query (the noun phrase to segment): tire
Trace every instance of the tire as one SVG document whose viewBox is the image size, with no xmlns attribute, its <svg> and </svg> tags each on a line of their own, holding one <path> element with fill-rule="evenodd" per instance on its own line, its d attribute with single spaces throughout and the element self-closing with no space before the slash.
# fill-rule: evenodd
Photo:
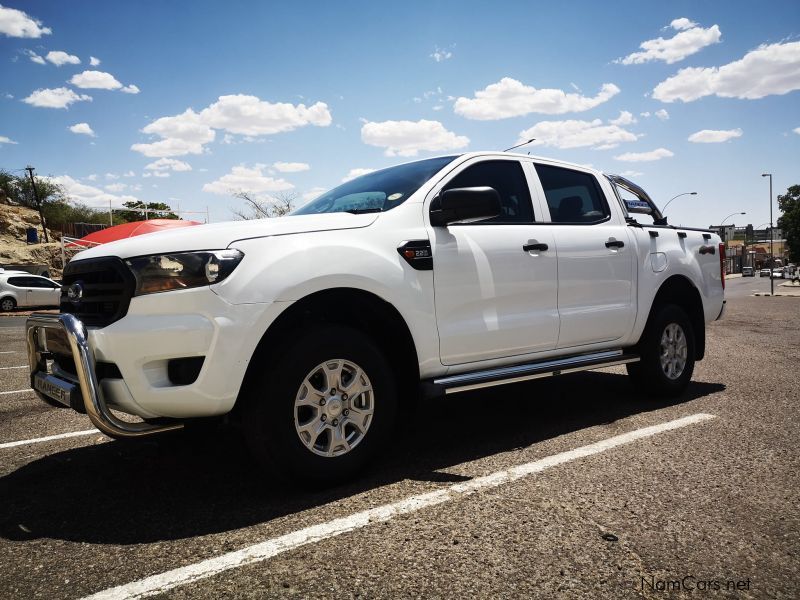
<svg viewBox="0 0 800 600">
<path fill-rule="evenodd" d="M 0 299 L 0 311 L 9 312 L 13 311 L 16 307 L 16 301 L 11 297 L 7 297 Z"/>
<path fill-rule="evenodd" d="M 690 321 L 684 310 L 676 305 L 669 304 L 657 307 L 639 343 L 639 348 L 641 359 L 638 363 L 631 363 L 626 366 L 633 383 L 642 391 L 648 394 L 660 397 L 676 397 L 683 393 L 691 379 L 695 363 L 695 335 Z"/>
<path fill-rule="evenodd" d="M 256 362 L 245 384 L 243 413 L 245 439 L 254 457 L 263 465 L 303 487 L 314 487 L 342 482 L 354 476 L 379 452 L 393 432 L 397 410 L 397 395 L 394 375 L 380 348 L 368 337 L 356 329 L 335 325 L 324 325 L 302 332 L 272 364 L 260 365 Z M 267 360 L 256 355 L 254 361 Z"/>
</svg>

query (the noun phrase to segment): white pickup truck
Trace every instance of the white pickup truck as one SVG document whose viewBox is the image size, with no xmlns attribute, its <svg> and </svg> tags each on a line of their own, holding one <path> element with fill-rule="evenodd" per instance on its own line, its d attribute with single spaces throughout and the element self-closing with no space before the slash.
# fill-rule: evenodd
<svg viewBox="0 0 800 600">
<path fill-rule="evenodd" d="M 81 252 L 64 269 L 61 314 L 33 314 L 26 323 L 32 386 L 44 401 L 86 412 L 96 427 L 114 438 L 131 438 L 191 425 L 204 418 L 227 415 L 239 421 L 254 455 L 302 482 L 334 482 L 357 472 L 388 438 L 401 408 L 446 394 L 621 364 L 646 395 L 679 395 L 705 351 L 705 324 L 721 317 L 724 306 L 724 247 L 711 231 L 669 226 L 645 191 L 625 179 L 577 165 L 523 155 L 486 152 L 431 158 L 376 171 L 340 185 L 286 217 L 200 226 L 128 239 Z M 139 422 L 121 418 L 113 410 L 142 418 Z M 644 215 L 640 224 L 630 214 Z"/>
</svg>

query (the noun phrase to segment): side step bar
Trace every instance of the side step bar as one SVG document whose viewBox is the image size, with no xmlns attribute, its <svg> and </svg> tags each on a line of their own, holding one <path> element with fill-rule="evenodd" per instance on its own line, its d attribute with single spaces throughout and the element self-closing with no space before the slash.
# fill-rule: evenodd
<svg viewBox="0 0 800 600">
<path fill-rule="evenodd" d="M 626 353 L 621 350 L 614 350 L 579 355 L 524 364 L 471 372 L 430 380 L 423 383 L 423 393 L 425 397 L 433 397 L 540 378 L 636 362 L 640 361 L 640 356 L 633 353 Z"/>
</svg>

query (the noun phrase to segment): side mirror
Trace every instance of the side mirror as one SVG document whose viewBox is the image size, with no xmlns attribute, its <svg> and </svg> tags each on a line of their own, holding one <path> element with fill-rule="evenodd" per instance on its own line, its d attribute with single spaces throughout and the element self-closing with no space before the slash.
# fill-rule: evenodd
<svg viewBox="0 0 800 600">
<path fill-rule="evenodd" d="M 432 226 L 446 226 L 452 223 L 460 222 L 465 223 L 483 220 L 495 217 L 501 214 L 500 196 L 496 190 L 490 187 L 472 187 L 468 188 L 457 188 L 444 191 L 431 204 L 430 218 Z"/>
</svg>

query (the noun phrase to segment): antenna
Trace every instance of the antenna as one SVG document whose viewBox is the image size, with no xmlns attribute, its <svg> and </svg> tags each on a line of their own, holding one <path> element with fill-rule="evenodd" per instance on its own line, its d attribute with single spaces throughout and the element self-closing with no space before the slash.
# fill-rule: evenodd
<svg viewBox="0 0 800 600">
<path fill-rule="evenodd" d="M 503 152 L 507 152 L 509 151 L 520 147 L 531 143 L 536 140 L 536 138 L 532 138 L 524 142 L 503 150 Z"/>
</svg>

